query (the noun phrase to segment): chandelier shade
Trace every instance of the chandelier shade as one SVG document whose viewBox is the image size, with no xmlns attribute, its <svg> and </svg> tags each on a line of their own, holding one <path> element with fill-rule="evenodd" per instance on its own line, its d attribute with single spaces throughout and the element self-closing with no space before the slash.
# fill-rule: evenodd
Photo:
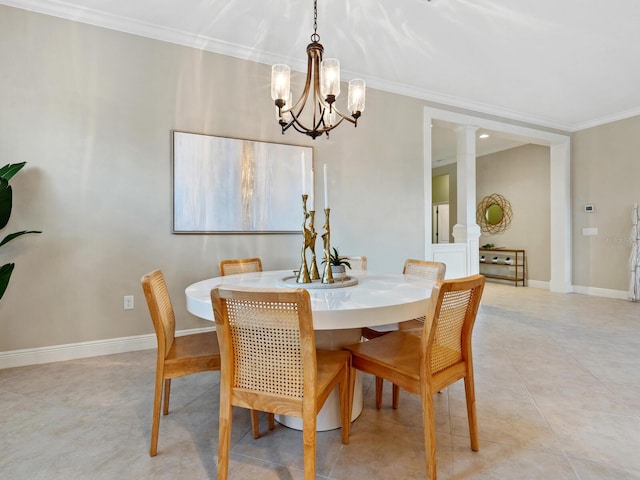
<svg viewBox="0 0 640 480">
<path fill-rule="evenodd" d="M 290 128 L 309 136 L 313 139 L 323 134 L 329 135 L 329 132 L 346 120 L 355 126 L 365 107 L 366 83 L 361 79 L 354 79 L 349 82 L 347 107 L 350 115 L 341 113 L 335 104 L 340 92 L 340 62 L 333 58 L 323 59 L 324 47 L 319 42 L 320 38 L 317 32 L 317 0 L 314 0 L 314 32 L 311 36 L 311 42 L 307 47 L 307 68 L 305 85 L 301 95 L 294 104 L 291 89 L 291 71 L 289 66 L 282 64 L 272 65 L 271 94 L 277 109 L 277 117 L 283 134 Z M 305 109 L 309 103 L 309 108 Z"/>
</svg>

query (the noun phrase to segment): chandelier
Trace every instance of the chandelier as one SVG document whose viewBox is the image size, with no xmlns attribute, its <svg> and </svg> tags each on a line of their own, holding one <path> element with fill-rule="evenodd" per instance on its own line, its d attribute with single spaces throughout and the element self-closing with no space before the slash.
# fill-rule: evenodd
<svg viewBox="0 0 640 480">
<path fill-rule="evenodd" d="M 345 120 L 357 126 L 357 121 L 365 107 L 365 95 L 366 85 L 363 79 L 354 79 L 349 81 L 347 106 L 351 116 L 343 114 L 337 109 L 335 102 L 340 92 L 340 65 L 338 59 L 328 58 L 323 60 L 324 47 L 319 43 L 320 37 L 317 33 L 317 0 L 314 0 L 314 33 L 310 36 L 311 42 L 307 47 L 307 71 L 304 89 L 299 99 L 293 105 L 290 87 L 290 67 L 283 64 L 277 64 L 272 66 L 271 87 L 271 95 L 277 108 L 277 117 L 283 133 L 292 127 L 298 132 L 308 135 L 313 139 L 325 133 L 329 136 L 329 132 L 338 126 Z M 303 113 L 309 99 L 312 108 Z"/>
</svg>

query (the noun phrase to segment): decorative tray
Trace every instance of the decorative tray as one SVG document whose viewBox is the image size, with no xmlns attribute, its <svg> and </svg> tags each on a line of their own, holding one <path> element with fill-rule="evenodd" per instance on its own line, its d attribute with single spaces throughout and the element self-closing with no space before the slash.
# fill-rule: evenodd
<svg viewBox="0 0 640 480">
<path fill-rule="evenodd" d="M 297 283 L 297 276 L 288 276 L 278 280 L 278 285 L 280 286 L 292 288 L 319 289 L 329 289 L 342 288 L 357 285 L 358 283 L 358 278 L 348 276 L 341 278 L 334 278 L 334 283 L 330 284 L 322 283 L 320 279 L 314 280 L 310 283 Z"/>
</svg>

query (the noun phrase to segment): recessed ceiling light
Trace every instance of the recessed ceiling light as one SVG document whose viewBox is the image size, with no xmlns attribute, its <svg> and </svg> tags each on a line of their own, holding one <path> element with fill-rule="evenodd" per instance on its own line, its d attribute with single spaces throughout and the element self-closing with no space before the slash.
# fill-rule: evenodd
<svg viewBox="0 0 640 480">
<path fill-rule="evenodd" d="M 490 135 L 486 133 L 482 133 L 484 134 L 480 134 L 479 137 L 481 139 L 485 139 L 489 137 Z"/>
</svg>

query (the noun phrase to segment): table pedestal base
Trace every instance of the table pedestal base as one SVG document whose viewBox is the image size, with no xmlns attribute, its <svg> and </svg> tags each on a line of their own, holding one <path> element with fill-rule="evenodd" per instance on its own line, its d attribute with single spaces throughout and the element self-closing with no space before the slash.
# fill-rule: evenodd
<svg viewBox="0 0 640 480">
<path fill-rule="evenodd" d="M 316 348 L 336 350 L 346 345 L 357 343 L 361 340 L 361 328 L 353 329 L 329 330 L 315 331 Z M 337 387 L 328 397 L 323 407 L 317 415 L 316 431 L 325 431 L 340 428 L 341 424 L 340 417 L 339 389 Z M 354 391 L 354 395 L 351 421 L 355 421 L 361 413 L 363 408 L 362 385 L 362 380 L 360 372 L 357 372 Z M 281 415 L 274 416 L 278 422 L 292 429 L 302 430 L 302 419 L 298 417 L 294 417 Z"/>
</svg>

